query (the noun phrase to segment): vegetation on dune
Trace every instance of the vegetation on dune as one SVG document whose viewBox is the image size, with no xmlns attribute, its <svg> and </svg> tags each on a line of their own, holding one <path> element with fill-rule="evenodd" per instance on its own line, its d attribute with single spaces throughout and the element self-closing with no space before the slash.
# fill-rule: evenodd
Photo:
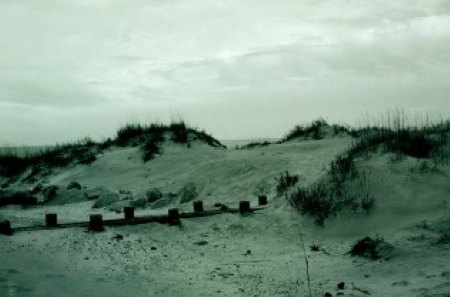
<svg viewBox="0 0 450 297">
<path fill-rule="evenodd" d="M 264 147 L 273 144 L 273 142 L 268 141 L 265 141 L 261 142 L 252 142 L 242 146 L 241 147 L 237 146 L 237 149 L 251 149 L 259 147 Z"/>
<path fill-rule="evenodd" d="M 143 153 L 142 157 L 145 163 L 155 158 L 161 151 L 160 145 L 167 139 L 169 139 L 175 143 L 180 144 L 186 144 L 189 148 L 191 141 L 198 140 L 207 144 L 213 147 L 224 147 L 221 143 L 210 135 L 203 131 L 199 131 L 189 127 L 184 122 L 180 121 L 169 124 L 171 125 L 153 124 L 146 126 L 138 124 L 129 124 L 119 129 L 116 139 L 111 143 L 121 146 L 140 146 Z"/>
<path fill-rule="evenodd" d="M 299 179 L 299 175 L 293 174 L 295 175 L 291 175 L 287 170 L 284 174 L 282 173 L 279 178 L 276 178 L 277 184 L 276 190 L 278 195 L 282 195 L 283 194 L 290 188 L 294 186 L 298 183 Z"/>
<path fill-rule="evenodd" d="M 374 239 L 370 237 L 366 237 L 359 240 L 352 246 L 349 252 L 350 256 L 357 256 L 367 258 L 373 260 L 377 260 L 381 258 L 389 258 L 393 250 L 393 246 L 386 242 L 382 237 L 376 236 Z"/>
<path fill-rule="evenodd" d="M 131 146 L 140 147 L 142 154 L 142 158 L 144 162 L 151 160 L 161 153 L 161 143 L 169 139 L 175 143 L 181 144 L 185 144 L 189 147 L 191 141 L 198 140 L 207 144 L 213 147 L 224 147 L 220 142 L 205 132 L 188 127 L 184 122 L 178 121 L 169 125 L 157 124 L 144 125 L 138 124 L 127 124 L 119 129 L 114 139 L 109 138 L 103 142 L 97 143 L 89 139 L 87 139 L 74 143 L 54 146 L 28 155 L 20 155 L 16 153 L 4 153 L 0 155 L 0 176 L 7 177 L 15 177 L 25 172 L 26 170 L 31 169 L 30 178 L 40 172 L 47 172 L 53 168 L 65 167 L 71 164 L 82 164 L 89 165 L 97 159 L 97 155 L 101 153 L 112 146 Z"/>
<path fill-rule="evenodd" d="M 450 131 L 450 121 L 418 128 L 413 126 L 408 127 L 399 124 L 392 128 L 384 127 L 368 127 L 350 131 L 351 136 L 355 134 L 356 138 L 350 149 L 335 158 L 331 163 L 325 177 L 316 184 L 309 187 L 301 187 L 286 197 L 289 203 L 302 214 L 311 216 L 318 225 L 324 225 L 326 219 L 341 212 L 350 210 L 355 213 L 369 214 L 376 205 L 376 194 L 371 189 L 371 183 L 370 176 L 365 172 L 360 172 L 355 164 L 359 157 L 368 157 L 371 152 L 391 153 L 401 156 L 407 156 L 419 159 L 431 159 L 435 167 L 441 164 L 448 164 L 450 153 L 448 146 L 448 135 Z M 403 123 L 400 119 L 396 123 Z"/>
<path fill-rule="evenodd" d="M 319 119 L 314 121 L 310 125 L 304 126 L 298 125 L 293 128 L 280 142 L 285 142 L 300 138 L 311 139 L 317 140 L 322 139 L 327 135 L 334 135 L 332 136 L 343 134 L 350 134 L 350 130 L 344 126 L 336 125 L 330 125 L 323 119 Z"/>
<path fill-rule="evenodd" d="M 298 139 L 309 140 L 318 140 L 323 139 L 327 137 L 332 137 L 342 135 L 349 135 L 353 136 L 354 132 L 347 127 L 335 124 L 331 125 L 323 119 L 319 119 L 314 121 L 308 125 L 298 125 L 288 132 L 285 137 L 278 141 L 273 141 L 252 142 L 241 147 L 237 146 L 236 149 L 251 149 L 261 147 L 263 147 L 274 144 L 281 144 L 290 141 Z"/>
<path fill-rule="evenodd" d="M 20 156 L 17 154 L 6 154 L 0 155 L 0 176 L 12 177 L 22 173 L 27 169 L 32 168 L 31 176 L 38 171 L 50 168 L 61 167 L 67 166 L 72 163 L 86 164 L 87 165 L 95 161 L 98 151 L 97 144 L 88 139 L 71 144 L 57 145 L 51 148 L 47 148 L 34 154 Z"/>
</svg>

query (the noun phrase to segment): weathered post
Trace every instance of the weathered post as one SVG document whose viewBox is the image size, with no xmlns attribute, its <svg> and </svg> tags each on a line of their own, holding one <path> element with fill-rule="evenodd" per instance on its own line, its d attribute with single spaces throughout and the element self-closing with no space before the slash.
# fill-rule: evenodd
<svg viewBox="0 0 450 297">
<path fill-rule="evenodd" d="M 196 213 L 200 213 L 204 212 L 204 210 L 203 201 L 195 201 L 193 202 L 194 212 Z"/>
<path fill-rule="evenodd" d="M 180 225 L 181 223 L 179 214 L 179 210 L 177 209 L 169 209 L 168 212 L 168 221 L 169 225 Z"/>
<path fill-rule="evenodd" d="M 102 215 L 98 214 L 92 214 L 94 215 L 90 215 L 89 228 L 90 231 L 101 232 L 99 231 L 104 231 L 103 220 L 103 219 Z"/>
<path fill-rule="evenodd" d="M 9 220 L 3 220 L 5 221 L 0 221 L 0 234 L 7 235 L 12 235 L 13 233 L 13 229 L 12 231 L 11 225 Z"/>
<path fill-rule="evenodd" d="M 135 218 L 134 212 L 134 208 L 132 207 L 124 207 L 124 216 L 126 220 L 131 220 Z"/>
<path fill-rule="evenodd" d="M 266 195 L 260 195 L 258 198 L 258 205 L 260 206 L 267 205 L 268 201 L 268 199 Z"/>
<path fill-rule="evenodd" d="M 250 201 L 241 201 L 239 204 L 239 211 L 241 214 L 246 213 L 251 211 L 250 206 Z"/>
<path fill-rule="evenodd" d="M 55 213 L 49 213 L 45 215 L 45 222 L 47 227 L 53 227 L 57 226 L 57 214 Z"/>
</svg>

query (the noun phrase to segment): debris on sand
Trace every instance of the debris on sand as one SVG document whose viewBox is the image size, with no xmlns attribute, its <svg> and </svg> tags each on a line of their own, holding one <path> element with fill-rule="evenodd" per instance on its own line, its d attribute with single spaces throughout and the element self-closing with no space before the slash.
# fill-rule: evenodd
<svg viewBox="0 0 450 297">
<path fill-rule="evenodd" d="M 377 236 L 374 240 L 370 237 L 366 237 L 362 239 L 357 241 L 352 247 L 349 253 L 353 256 L 357 256 L 371 259 L 372 260 L 377 260 L 382 258 L 386 259 L 392 257 L 393 246 L 389 244 L 382 238 Z"/>
</svg>

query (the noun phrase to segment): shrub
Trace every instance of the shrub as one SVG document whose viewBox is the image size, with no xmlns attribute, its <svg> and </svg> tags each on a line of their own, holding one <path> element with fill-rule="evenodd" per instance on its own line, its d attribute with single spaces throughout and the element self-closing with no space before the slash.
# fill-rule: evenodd
<svg viewBox="0 0 450 297">
<path fill-rule="evenodd" d="M 389 256 L 390 251 L 394 248 L 390 244 L 386 243 L 383 238 L 377 236 L 374 240 L 370 237 L 366 237 L 358 241 L 354 244 L 349 252 L 351 256 L 357 256 L 371 259 L 372 260 L 376 260 L 385 257 Z"/>
<path fill-rule="evenodd" d="M 317 184 L 309 188 L 299 188 L 294 192 L 288 196 L 288 202 L 303 215 L 306 214 L 311 216 L 319 226 L 323 226 L 326 219 L 332 215 L 333 215 L 335 211 L 333 202 L 330 198 L 325 187 L 321 184 Z"/>
<path fill-rule="evenodd" d="M 284 175 L 283 172 L 278 179 L 277 177 L 276 179 L 278 183 L 276 190 L 278 195 L 282 195 L 284 193 L 290 188 L 296 184 L 299 180 L 299 176 L 297 175 L 291 175 L 287 170 Z"/>
<path fill-rule="evenodd" d="M 355 177 L 357 174 L 356 168 L 354 164 L 353 156 L 349 154 L 350 155 L 344 155 L 338 156 L 335 160 L 331 162 L 330 166 L 329 175 L 332 181 L 335 185 L 339 186 L 347 179 Z"/>
<path fill-rule="evenodd" d="M 319 244 L 311 244 L 310 246 L 310 250 L 314 252 L 318 252 L 321 251 L 321 245 Z"/>
</svg>

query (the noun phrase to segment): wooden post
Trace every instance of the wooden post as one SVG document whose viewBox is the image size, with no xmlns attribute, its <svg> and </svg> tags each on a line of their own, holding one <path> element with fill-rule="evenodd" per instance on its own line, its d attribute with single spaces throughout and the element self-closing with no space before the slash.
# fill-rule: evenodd
<svg viewBox="0 0 450 297">
<path fill-rule="evenodd" d="M 193 202 L 194 212 L 196 213 L 200 213 L 204 212 L 204 210 L 203 201 L 195 201 Z"/>
<path fill-rule="evenodd" d="M 263 195 L 260 195 L 258 198 L 258 205 L 260 206 L 267 205 L 268 201 L 267 196 Z"/>
<path fill-rule="evenodd" d="M 250 202 L 248 201 L 241 201 L 239 205 L 239 210 L 241 214 L 244 213 L 250 212 L 251 208 L 250 207 Z"/>
<path fill-rule="evenodd" d="M 124 215 L 125 219 L 130 220 L 134 219 L 135 217 L 134 212 L 134 208 L 132 207 L 124 207 Z"/>
<path fill-rule="evenodd" d="M 52 227 L 57 226 L 57 214 L 55 213 L 49 213 L 45 215 L 45 220 L 47 228 L 48 227 Z"/>
<path fill-rule="evenodd" d="M 93 214 L 95 215 L 90 215 L 89 228 L 89 230 L 97 232 L 104 231 L 103 220 L 102 215 L 98 214 Z"/>
<path fill-rule="evenodd" d="M 168 212 L 168 221 L 169 225 L 180 225 L 181 223 L 179 214 L 179 210 L 177 209 L 169 209 Z"/>
<path fill-rule="evenodd" d="M 9 220 L 3 220 L 5 221 L 0 221 L 0 234 L 7 235 L 12 235 L 13 233 L 10 222 Z"/>
</svg>

